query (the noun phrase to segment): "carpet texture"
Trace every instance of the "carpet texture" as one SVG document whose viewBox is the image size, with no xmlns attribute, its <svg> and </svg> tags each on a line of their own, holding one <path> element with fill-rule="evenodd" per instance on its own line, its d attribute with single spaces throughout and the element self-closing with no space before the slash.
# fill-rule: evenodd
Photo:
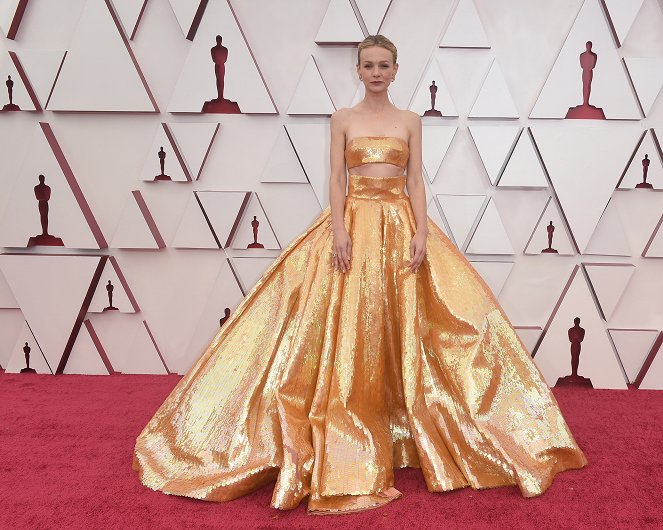
<svg viewBox="0 0 663 530">
<path fill-rule="evenodd" d="M 525 500 L 515 486 L 475 491 L 469 488 L 442 494 L 428 493 L 419 469 L 397 470 L 395 484 L 404 497 L 382 508 L 357 514 L 319 517 L 305 514 L 305 502 L 294 511 L 282 512 L 269 507 L 272 485 L 228 503 L 214 503 L 166 495 L 143 487 L 131 467 L 134 440 L 181 376 L 136 375 L 97 376 L 14 374 L 0 373 L 0 528 L 31 529 L 98 529 L 102 528 L 147 529 L 300 528 L 370 529 L 377 528 L 472 528 L 611 528 L 663 528 L 663 508 L 660 504 L 663 493 L 663 391 L 619 391 L 558 388 L 552 389 L 571 431 L 590 462 L 586 468 L 561 472 L 544 495 Z"/>
</svg>

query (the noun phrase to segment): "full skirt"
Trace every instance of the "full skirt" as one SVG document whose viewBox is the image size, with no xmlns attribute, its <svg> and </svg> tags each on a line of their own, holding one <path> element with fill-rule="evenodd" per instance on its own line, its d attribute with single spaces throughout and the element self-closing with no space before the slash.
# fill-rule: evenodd
<svg viewBox="0 0 663 530">
<path fill-rule="evenodd" d="M 425 259 L 416 273 L 409 270 L 410 242 L 417 225 L 405 187 L 406 175 L 384 178 L 350 175 L 343 220 L 352 241 L 350 268 L 344 273 L 332 267 L 331 211 L 329 207 L 277 257 L 231 315 L 199 359 L 181 379 L 136 439 L 133 466 L 145 486 L 167 493 L 212 501 L 228 501 L 276 480 L 271 506 L 289 510 L 308 497 L 308 512 L 327 513 L 357 511 L 382 505 L 402 495 L 394 486 L 394 468 L 419 467 L 430 492 L 442 492 L 469 486 L 474 489 L 516 485 L 525 498 L 542 494 L 559 471 L 586 466 L 587 460 L 573 437 L 546 382 L 487 284 L 429 216 Z"/>
</svg>

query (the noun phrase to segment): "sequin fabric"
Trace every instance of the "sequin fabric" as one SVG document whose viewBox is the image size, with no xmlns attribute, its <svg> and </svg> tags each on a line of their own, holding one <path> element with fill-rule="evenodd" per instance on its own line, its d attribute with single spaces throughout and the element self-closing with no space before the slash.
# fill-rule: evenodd
<svg viewBox="0 0 663 530">
<path fill-rule="evenodd" d="M 409 149 L 407 141 L 399 137 L 383 136 L 359 136 L 350 140 L 346 146 L 345 151 L 345 156 L 348 169 L 369 163 L 390 163 L 405 169 L 409 158 Z"/>
<path fill-rule="evenodd" d="M 278 509 L 293 509 L 306 499 L 311 514 L 352 512 L 377 507 L 402 496 L 394 487 L 393 468 L 419 467 L 429 491 L 442 492 L 465 487 L 476 489 L 516 485 L 524 498 L 542 494 L 558 472 L 585 466 L 588 461 L 574 439 L 547 384 L 486 283 L 429 216 L 427 252 L 418 272 L 408 271 L 409 245 L 417 224 L 405 188 L 406 176 L 378 177 L 351 174 L 343 219 L 353 243 L 349 270 L 344 273 L 332 267 L 331 207 L 326 207 L 312 224 L 283 250 L 249 292 L 189 371 L 184 375 L 136 439 L 133 466 L 145 486 L 171 494 L 213 501 L 229 501 L 275 480 L 271 504 Z"/>
</svg>

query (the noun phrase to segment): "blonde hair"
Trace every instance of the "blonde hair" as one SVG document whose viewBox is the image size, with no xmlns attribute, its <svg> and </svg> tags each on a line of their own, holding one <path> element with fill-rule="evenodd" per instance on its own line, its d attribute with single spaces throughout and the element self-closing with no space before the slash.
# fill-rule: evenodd
<svg viewBox="0 0 663 530">
<path fill-rule="evenodd" d="M 360 62 L 360 54 L 362 50 L 368 47 L 374 46 L 378 46 L 386 49 L 390 51 L 393 56 L 393 61 L 395 65 L 397 58 L 397 49 L 393 42 L 386 37 L 380 34 L 367 36 L 358 46 L 357 57 L 357 64 L 361 63 Z"/>
</svg>

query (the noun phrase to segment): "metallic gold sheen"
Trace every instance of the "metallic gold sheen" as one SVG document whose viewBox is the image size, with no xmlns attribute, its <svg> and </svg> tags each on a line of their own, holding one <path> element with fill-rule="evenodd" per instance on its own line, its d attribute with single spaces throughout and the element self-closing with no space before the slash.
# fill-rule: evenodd
<svg viewBox="0 0 663 530">
<path fill-rule="evenodd" d="M 345 151 L 345 156 L 348 169 L 369 163 L 389 163 L 405 169 L 409 158 L 409 149 L 407 141 L 399 137 L 381 136 L 360 136 L 350 140 L 346 146 Z"/>
<path fill-rule="evenodd" d="M 350 174 L 343 220 L 353 243 L 348 272 L 333 268 L 330 206 L 274 260 L 186 375 L 181 379 L 136 439 L 133 466 L 145 486 L 167 493 L 212 501 L 228 501 L 276 480 L 271 506 L 291 510 L 308 496 L 308 511 L 319 514 L 357 511 L 380 506 L 402 495 L 394 486 L 393 468 L 419 467 L 430 492 L 442 492 L 469 486 L 474 489 L 516 485 L 525 498 L 542 494 L 559 471 L 586 466 L 587 459 L 573 437 L 547 384 L 486 283 L 429 216 L 426 256 L 417 272 L 409 272 L 410 241 L 417 227 L 410 201 L 404 190 L 407 176 L 377 177 Z"/>
</svg>

